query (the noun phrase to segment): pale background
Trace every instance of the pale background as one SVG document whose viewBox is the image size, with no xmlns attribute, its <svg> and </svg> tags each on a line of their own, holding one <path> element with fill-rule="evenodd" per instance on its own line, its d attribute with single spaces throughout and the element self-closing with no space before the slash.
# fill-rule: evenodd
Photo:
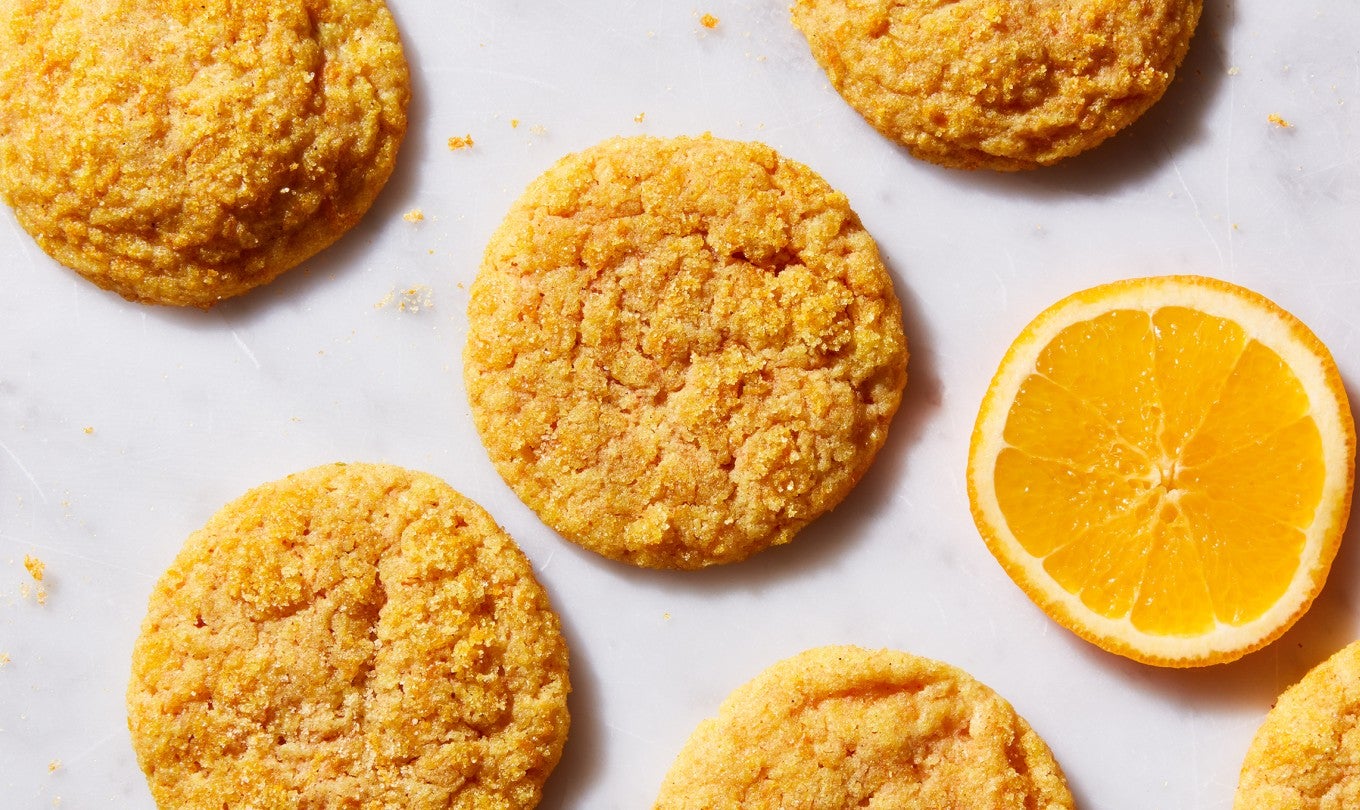
<svg viewBox="0 0 1360 810">
<path fill-rule="evenodd" d="M 1130 130 L 1090 154 L 1022 176 L 956 172 L 917 162 L 873 131 L 833 92 L 788 19 L 785 0 L 646 2 L 618 0 L 391 0 L 415 76 L 410 132 L 394 178 L 366 220 L 333 248 L 270 286 L 206 312 L 140 307 L 97 289 L 42 255 L 5 209 L 0 216 L 0 622 L 0 806 L 29 808 L 151 808 L 125 729 L 123 702 L 129 655 L 151 586 L 188 534 L 220 506 L 255 485 L 328 460 L 385 461 L 433 472 L 484 505 L 527 551 L 563 618 L 573 657 L 572 731 L 562 763 L 548 784 L 544 808 L 647 807 L 682 741 L 728 692 L 774 661 L 811 646 L 844 642 L 900 648 L 960 665 L 1007 697 L 1051 744 L 1083 808 L 1227 808 L 1249 738 L 1279 690 L 1355 636 L 1360 544 L 1352 530 L 1315 608 L 1283 639 L 1235 664 L 1198 671 L 1160 671 L 1105 654 L 1052 623 L 1011 583 L 980 541 L 969 515 L 963 475 L 969 433 L 983 391 L 1010 339 L 1042 308 L 1075 290 L 1124 276 L 1207 273 L 1260 290 L 1308 323 L 1334 352 L 1348 386 L 1360 381 L 1355 255 L 1360 247 L 1360 58 L 1360 4 L 1335 0 L 1245 3 L 1210 0 L 1187 62 L 1166 98 Z M 493 471 L 472 428 L 460 375 L 467 291 L 489 234 L 523 186 L 561 155 L 620 133 L 696 134 L 762 140 L 814 168 L 845 193 L 881 246 L 901 296 L 912 354 L 904 403 L 877 463 L 843 505 L 787 546 L 720 570 L 683 574 L 644 572 L 609 562 L 564 542 L 521 505 Z M 46 605 L 26 595 L 25 553 L 48 562 Z M 446 139 L 471 134 L 475 147 L 453 152 Z M 721 19 L 715 31 L 699 25 L 703 12 Z M 411 288 L 420 310 L 397 306 Z"/>
</svg>

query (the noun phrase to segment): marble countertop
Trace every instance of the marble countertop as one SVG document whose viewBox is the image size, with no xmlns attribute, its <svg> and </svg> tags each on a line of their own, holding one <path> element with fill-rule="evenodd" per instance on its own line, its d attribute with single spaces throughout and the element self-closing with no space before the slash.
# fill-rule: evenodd
<svg viewBox="0 0 1360 810">
<path fill-rule="evenodd" d="M 838 642 L 899 648 L 959 665 L 1009 699 L 1052 746 L 1082 807 L 1118 810 L 1228 808 L 1249 738 L 1279 691 L 1356 636 L 1360 549 L 1354 527 L 1313 610 L 1279 642 L 1234 664 L 1187 672 L 1155 669 L 1103 653 L 1050 621 L 1010 581 L 979 539 L 970 517 L 963 473 L 970 431 L 985 387 L 1010 341 L 1038 311 L 1071 292 L 1113 279 L 1174 272 L 1213 275 L 1260 291 L 1308 323 L 1334 353 L 1348 386 L 1360 381 L 1360 64 L 1354 46 L 1360 3 L 1211 1 L 1177 83 L 1143 119 L 1098 149 L 1053 168 L 1017 175 L 948 171 L 915 160 L 877 134 L 835 94 L 787 18 L 787 0 L 711 0 L 700 5 L 610 0 L 391 0 L 415 75 L 410 131 L 395 175 L 371 212 L 343 241 L 271 285 L 205 312 L 141 307 L 99 290 L 47 258 L 4 210 L 0 218 L 0 457 L 0 697 L 0 803 L 15 808 L 153 807 L 127 737 L 123 700 L 132 645 L 152 586 L 190 532 L 248 487 L 330 460 L 385 461 L 435 473 L 486 507 L 525 549 L 563 618 L 573 656 L 572 734 L 543 808 L 647 807 L 682 742 L 731 690 L 774 661 L 811 646 Z M 763 141 L 812 167 L 845 193 L 879 243 L 897 285 L 912 353 L 904 403 L 880 458 L 844 504 L 786 545 L 739 564 L 699 573 L 646 572 L 611 563 L 561 540 L 517 500 L 492 469 L 470 422 L 460 374 L 467 292 L 489 234 L 524 186 L 560 156 L 620 133 L 704 133 Z M 38 605 L 22 560 L 29 553 L 47 562 L 46 604 Z M 453 152 L 447 139 L 467 134 L 476 145 Z"/>
</svg>

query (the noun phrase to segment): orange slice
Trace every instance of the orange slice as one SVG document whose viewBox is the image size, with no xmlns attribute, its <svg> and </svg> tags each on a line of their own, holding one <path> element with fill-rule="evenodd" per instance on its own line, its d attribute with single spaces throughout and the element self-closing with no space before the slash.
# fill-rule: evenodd
<svg viewBox="0 0 1360 810">
<path fill-rule="evenodd" d="M 1199 277 L 1156 277 L 1117 282 L 1074 294 L 1041 313 L 1011 345 L 983 400 L 970 445 L 968 483 L 972 511 L 982 537 L 1009 575 L 1049 616 L 1090 642 L 1137 661 L 1164 666 L 1196 666 L 1231 661 L 1276 639 L 1305 612 L 1323 585 L 1347 521 L 1354 477 L 1355 429 L 1343 385 L 1329 352 L 1306 326 L 1263 296 L 1225 282 Z"/>
</svg>

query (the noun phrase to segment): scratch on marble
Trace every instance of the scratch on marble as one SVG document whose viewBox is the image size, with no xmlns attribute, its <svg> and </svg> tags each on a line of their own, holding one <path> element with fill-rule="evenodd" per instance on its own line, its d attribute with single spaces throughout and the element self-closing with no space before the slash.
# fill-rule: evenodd
<svg viewBox="0 0 1360 810">
<path fill-rule="evenodd" d="M 487 77 L 522 82 L 528 85 L 560 93 L 562 88 L 558 85 L 526 74 L 489 69 L 479 69 L 477 73 Z"/>
<path fill-rule="evenodd" d="M 230 332 L 234 341 L 250 360 L 257 370 L 261 368 L 261 365 L 253 352 L 240 336 L 233 328 Z"/>
<path fill-rule="evenodd" d="M 947 626 L 949 619 L 948 613 L 945 609 L 944 605 L 937 595 L 932 595 L 932 599 L 940 620 L 943 625 Z"/>
<path fill-rule="evenodd" d="M 1197 220 L 1205 234 L 1215 249 L 1219 262 L 1220 272 L 1224 269 L 1225 264 L 1222 249 L 1218 242 L 1214 237 L 1203 216 L 1198 200 L 1188 185 L 1175 159 L 1171 158 L 1170 163 L 1182 188 L 1190 200 Z"/>
<path fill-rule="evenodd" d="M 643 742 L 653 742 L 653 740 L 642 736 L 634 732 L 611 723 L 606 723 L 606 726 L 610 729 L 621 733 Z"/>
<path fill-rule="evenodd" d="M 1229 99 L 1228 109 L 1229 109 L 1224 162 L 1224 200 L 1227 225 L 1228 259 L 1228 265 L 1230 269 L 1235 267 L 1235 241 L 1234 237 L 1236 226 L 1233 220 L 1232 209 L 1232 185 L 1233 181 L 1232 168 L 1232 152 L 1234 136 L 1234 122 L 1235 116 L 1231 113 L 1235 108 L 1236 82 L 1230 82 L 1228 87 Z"/>
<path fill-rule="evenodd" d="M 82 760 L 110 742 L 122 736 L 122 732 L 113 732 L 101 738 L 85 749 L 74 756 L 66 759 L 64 764 L 68 767 L 73 764 Z"/>
<path fill-rule="evenodd" d="M 86 562 L 112 570 L 130 574 L 153 582 L 158 575 L 152 572 L 128 567 L 86 555 L 71 551 L 67 549 L 43 545 L 38 543 L 26 542 L 25 545 L 30 546 L 35 550 L 45 554 L 62 556 Z M 15 538 L 5 538 L 11 540 Z"/>
<path fill-rule="evenodd" d="M 555 557 L 556 553 L 556 549 L 553 549 L 549 554 L 542 564 L 538 566 L 539 573 L 544 572 Z"/>
<path fill-rule="evenodd" d="M 989 264 L 988 266 L 999 287 L 1001 295 L 1001 308 L 1003 311 L 1009 308 L 1010 303 L 1009 294 L 1009 286 L 998 270 L 993 266 Z M 1009 248 L 1003 248 L 1004 253 L 1008 266 L 1012 278 L 1017 278 L 1019 274 L 1019 270 L 1012 252 Z"/>
<path fill-rule="evenodd" d="M 1308 178 L 1312 178 L 1319 175 L 1336 171 L 1353 165 L 1360 161 L 1360 156 L 1350 155 L 1343 159 L 1321 167 L 1305 172 L 1301 177 Z"/>
<path fill-rule="evenodd" d="M 36 490 L 40 498 L 44 504 L 48 503 L 48 500 L 43 489 L 33 475 L 14 452 L 6 445 L 0 441 L 0 446 L 11 459 Z"/>
</svg>

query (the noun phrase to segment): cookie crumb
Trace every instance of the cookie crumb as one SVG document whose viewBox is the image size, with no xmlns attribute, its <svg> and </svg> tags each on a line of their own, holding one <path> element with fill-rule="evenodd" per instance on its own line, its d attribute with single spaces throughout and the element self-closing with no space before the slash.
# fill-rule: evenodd
<svg viewBox="0 0 1360 810">
<path fill-rule="evenodd" d="M 48 592 L 44 586 L 39 585 L 36 590 L 35 599 L 37 604 L 40 606 L 46 605 L 48 596 Z"/>
<path fill-rule="evenodd" d="M 702 26 L 708 29 L 714 29 L 720 24 L 720 19 L 711 14 L 706 13 L 701 16 L 700 22 Z"/>
<path fill-rule="evenodd" d="M 35 557 L 29 555 L 25 555 L 23 563 L 25 568 L 35 581 L 41 582 L 44 577 L 46 564 L 41 560 Z"/>
<path fill-rule="evenodd" d="M 89 435 L 93 435 L 96 429 L 92 426 L 87 426 L 83 428 L 84 434 Z"/>
<path fill-rule="evenodd" d="M 455 136 L 448 139 L 447 143 L 450 150 L 458 150 L 472 147 L 474 143 L 472 136 L 468 134 L 461 137 Z M 512 120 L 512 127 L 516 125 L 516 122 Z"/>
<path fill-rule="evenodd" d="M 10 656 L 6 653 L 0 653 L 0 669 L 2 669 L 9 664 L 11 660 Z"/>
<path fill-rule="evenodd" d="M 1293 128 L 1293 124 L 1279 115 L 1274 113 L 1273 113 L 1268 116 L 1268 121 L 1281 128 Z"/>
<path fill-rule="evenodd" d="M 541 124 L 534 124 L 530 129 L 531 134 L 541 136 L 546 134 L 547 130 L 545 126 Z"/>
<path fill-rule="evenodd" d="M 49 773 L 54 773 L 62 767 L 62 763 L 60 759 L 55 759 L 50 761 L 48 765 L 48 769 Z"/>
<path fill-rule="evenodd" d="M 1237 67 L 1233 66 L 1228 68 L 1227 73 L 1230 76 L 1234 76 L 1239 75 L 1240 71 Z"/>
<path fill-rule="evenodd" d="M 392 290 L 381 300 L 374 305 L 374 309 L 381 309 L 391 305 L 395 300 L 398 311 L 417 313 L 424 309 L 432 309 L 434 305 L 434 290 L 426 285 L 417 285 L 401 291 Z"/>
<path fill-rule="evenodd" d="M 403 215 L 403 219 L 412 223 L 418 223 L 424 221 L 425 215 L 421 209 L 417 208 L 409 211 Z"/>
<path fill-rule="evenodd" d="M 633 119 L 635 123 L 639 123 L 640 124 L 644 122 L 646 116 L 646 112 L 639 112 Z"/>
<path fill-rule="evenodd" d="M 520 123 L 519 119 L 510 119 L 510 125 L 512 129 L 516 129 L 519 127 Z"/>
</svg>

